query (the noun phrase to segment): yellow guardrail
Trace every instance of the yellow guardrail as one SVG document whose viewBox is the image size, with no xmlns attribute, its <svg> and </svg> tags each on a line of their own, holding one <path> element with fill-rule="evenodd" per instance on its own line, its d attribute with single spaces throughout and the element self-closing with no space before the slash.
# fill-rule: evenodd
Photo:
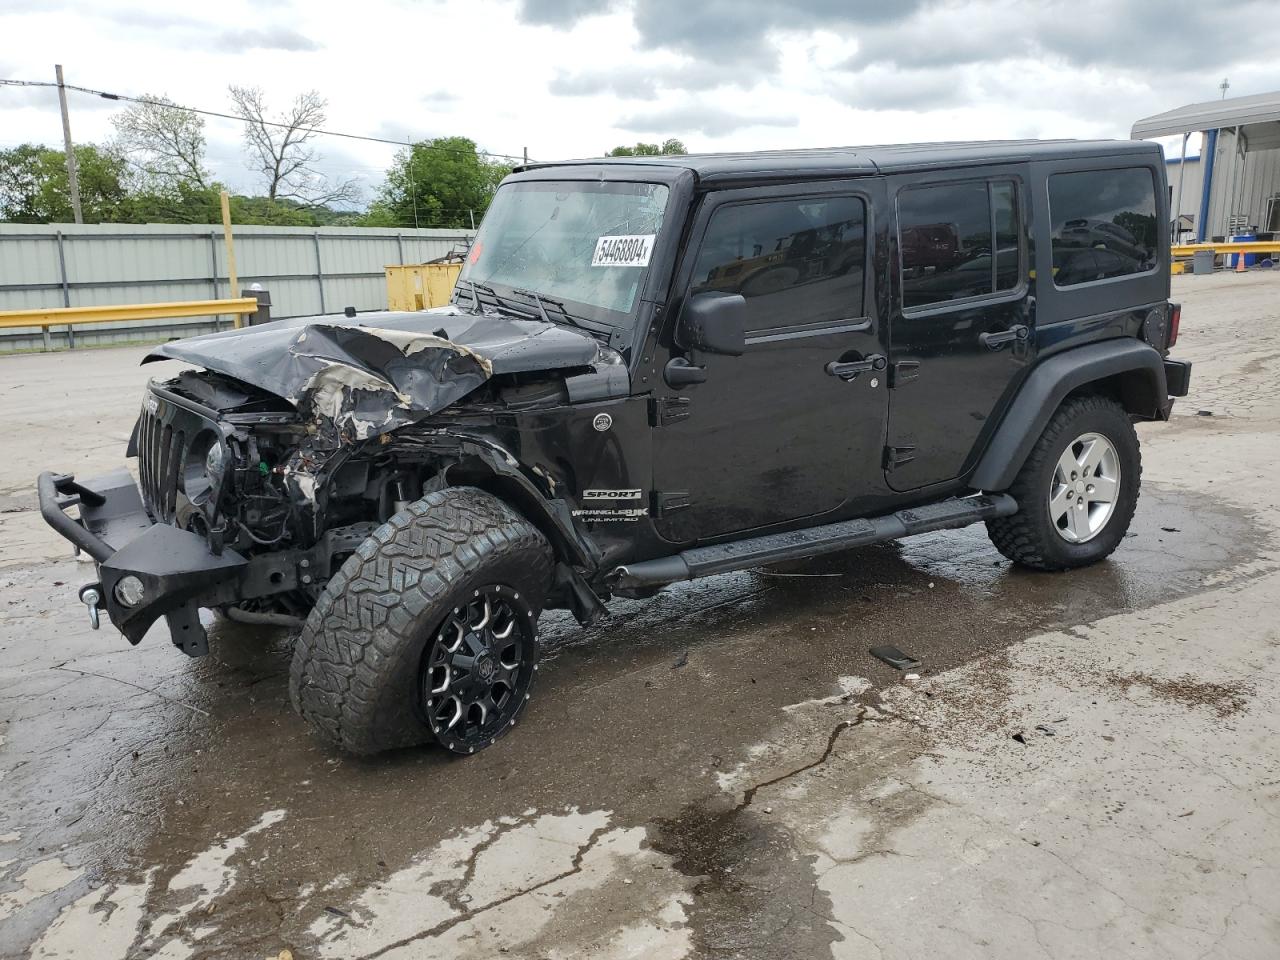
<svg viewBox="0 0 1280 960">
<path fill-rule="evenodd" d="M 1260 256 L 1280 254 L 1280 241 L 1233 241 L 1235 242 L 1211 243 L 1176 244 L 1171 246 L 1171 274 L 1178 275 L 1186 273 L 1191 264 L 1189 258 L 1200 252 L 1211 252 L 1216 255 L 1255 254 Z"/>
<path fill-rule="evenodd" d="M 1280 241 L 1270 242 L 1246 241 L 1248 242 L 1202 243 L 1173 245 L 1170 252 L 1173 257 L 1190 257 L 1197 252 L 1210 251 L 1221 254 L 1244 253 L 1280 253 Z"/>
<path fill-rule="evenodd" d="M 46 308 L 33 308 L 18 310 L 0 311 L 0 329 L 11 328 L 66 326 L 70 325 L 222 315 L 242 316 L 255 313 L 260 307 L 256 298 L 246 297 L 218 300 L 185 301 L 147 304 Z"/>
</svg>

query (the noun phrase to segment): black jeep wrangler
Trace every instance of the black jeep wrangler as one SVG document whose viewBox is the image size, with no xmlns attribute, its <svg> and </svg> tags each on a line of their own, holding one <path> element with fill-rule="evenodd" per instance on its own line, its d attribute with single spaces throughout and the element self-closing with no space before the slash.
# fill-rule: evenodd
<svg viewBox="0 0 1280 960">
<path fill-rule="evenodd" d="M 360 754 L 433 740 L 460 754 L 488 747 L 517 721 L 538 667 L 537 620 L 544 607 L 568 608 L 585 624 L 601 616 L 611 595 L 646 596 L 674 582 L 984 521 L 999 552 L 1032 569 L 1060 570 L 1100 561 L 1119 545 L 1136 507 L 1141 470 L 1134 420 L 1163 420 L 1188 386 L 1190 365 L 1168 359 L 1180 313 L 1169 299 L 1169 215 L 1161 149 L 1142 142 L 1004 142 L 587 161 L 522 167 L 502 183 L 467 257 L 450 306 L 430 311 L 292 319 L 169 343 L 145 358 L 181 360 L 200 368 L 148 386 L 129 450 L 139 467 L 86 482 L 45 472 L 38 487 L 47 522 L 97 561 L 99 581 L 80 589 L 95 622 L 101 609 L 135 645 L 161 616 L 180 650 L 194 656 L 208 650 L 199 607 L 237 620 L 300 627 L 290 685 L 296 709 L 330 740 Z"/>
</svg>

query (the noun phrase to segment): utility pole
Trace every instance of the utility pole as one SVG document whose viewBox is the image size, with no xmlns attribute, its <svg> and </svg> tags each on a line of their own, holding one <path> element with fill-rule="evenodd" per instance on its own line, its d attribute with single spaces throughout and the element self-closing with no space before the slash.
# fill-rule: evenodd
<svg viewBox="0 0 1280 960">
<path fill-rule="evenodd" d="M 1224 78 L 1219 85 L 1219 89 L 1221 90 L 1221 95 L 1220 99 L 1225 99 L 1226 94 L 1230 86 L 1228 78 Z"/>
<path fill-rule="evenodd" d="M 529 162 L 528 148 L 527 146 L 523 148 L 523 163 L 526 167 Z"/>
<path fill-rule="evenodd" d="M 408 182 L 411 196 L 415 230 L 419 227 L 418 209 L 416 195 L 415 175 L 414 166 L 414 158 L 415 154 L 414 145 L 411 137 L 406 138 L 408 154 Z"/>
<path fill-rule="evenodd" d="M 78 172 L 71 133 L 68 108 L 62 66 L 58 63 L 55 68 L 60 106 L 67 168 L 68 172 L 70 197 L 76 224 L 83 224 L 83 218 L 78 180 Z"/>
</svg>

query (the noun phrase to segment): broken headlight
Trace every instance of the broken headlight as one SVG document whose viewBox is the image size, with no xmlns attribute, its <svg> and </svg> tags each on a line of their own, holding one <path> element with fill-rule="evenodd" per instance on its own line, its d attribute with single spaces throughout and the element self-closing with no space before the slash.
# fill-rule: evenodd
<svg viewBox="0 0 1280 960">
<path fill-rule="evenodd" d="M 229 455 L 223 440 L 214 430 L 206 430 L 201 432 L 189 446 L 183 470 L 183 488 L 189 500 L 195 504 L 202 504 L 215 495 L 224 475 Z"/>
</svg>

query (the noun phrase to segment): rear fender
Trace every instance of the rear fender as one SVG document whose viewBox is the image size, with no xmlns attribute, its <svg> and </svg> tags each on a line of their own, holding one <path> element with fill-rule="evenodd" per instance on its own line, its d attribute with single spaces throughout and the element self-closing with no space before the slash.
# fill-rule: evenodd
<svg viewBox="0 0 1280 960">
<path fill-rule="evenodd" d="M 1045 359 L 1027 377 L 974 471 L 969 485 L 982 491 L 1001 491 L 1009 488 L 1055 411 L 1069 394 L 1082 391 L 1099 392 L 1115 397 L 1135 419 L 1167 419 L 1170 406 L 1164 361 L 1157 349 L 1136 339 L 1115 339 L 1071 349 Z"/>
</svg>

